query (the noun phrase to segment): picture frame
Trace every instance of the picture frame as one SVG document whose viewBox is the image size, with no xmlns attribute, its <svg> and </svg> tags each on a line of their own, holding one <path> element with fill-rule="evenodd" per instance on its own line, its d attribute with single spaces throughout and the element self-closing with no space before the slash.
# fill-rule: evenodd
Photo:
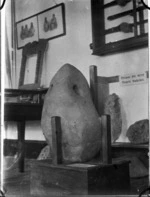
<svg viewBox="0 0 150 197">
<path fill-rule="evenodd" d="M 92 24 L 92 42 L 89 47 L 93 50 L 92 54 L 100 56 L 129 51 L 145 47 L 148 47 L 148 18 L 146 18 L 145 12 L 149 13 L 144 5 L 140 1 L 139 3 L 135 0 L 118 1 L 108 0 L 91 0 Z M 114 15 L 110 15 L 111 12 Z M 119 4 L 120 1 L 120 6 Z"/>
<path fill-rule="evenodd" d="M 31 43 L 35 41 L 39 41 L 41 39 L 45 39 L 49 40 L 60 37 L 61 36 L 66 35 L 66 31 L 65 14 L 65 7 L 64 3 L 61 3 L 57 5 L 47 9 L 34 15 L 20 21 L 16 22 L 16 26 L 17 44 L 17 49 L 22 49 L 26 44 Z"/>
<path fill-rule="evenodd" d="M 34 90 L 40 88 L 41 79 L 42 71 L 43 60 L 44 54 L 46 50 L 47 44 L 48 43 L 46 39 L 40 39 L 39 42 L 35 41 L 33 43 L 29 43 L 23 47 L 22 53 L 22 57 L 20 73 L 19 84 L 19 89 L 32 89 Z M 27 80 L 30 78 L 32 80 Z M 29 76 L 32 75 L 32 77 Z"/>
<path fill-rule="evenodd" d="M 39 40 L 38 29 L 38 25 L 37 16 L 34 16 L 27 18 L 16 23 L 16 29 L 17 33 L 16 31 L 17 37 L 17 49 L 19 49 L 23 48 L 26 44 L 31 43 L 35 41 L 38 41 Z"/>
<path fill-rule="evenodd" d="M 57 5 L 46 10 L 45 10 L 37 15 L 38 19 L 39 35 L 39 39 L 46 39 L 50 40 L 64 35 L 66 34 L 65 15 L 65 8 L 64 3 L 60 3 L 62 4 Z"/>
</svg>

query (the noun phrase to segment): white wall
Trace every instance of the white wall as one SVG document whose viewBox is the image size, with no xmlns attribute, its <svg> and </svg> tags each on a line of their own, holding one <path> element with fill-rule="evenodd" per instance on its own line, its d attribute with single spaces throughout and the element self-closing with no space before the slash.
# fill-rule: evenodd
<svg viewBox="0 0 150 197">
<path fill-rule="evenodd" d="M 99 56 L 95 56 L 91 55 L 92 51 L 90 49 L 89 45 L 92 41 L 91 18 L 91 10 L 90 0 L 52 0 L 54 1 L 46 0 L 16 0 L 16 19 L 17 21 L 30 16 L 55 5 L 55 2 L 59 4 L 59 3 L 64 2 L 66 11 L 66 35 L 49 41 L 49 47 L 44 59 L 42 78 L 42 85 L 48 87 L 51 80 L 54 75 L 63 64 L 68 63 L 72 64 L 80 70 L 84 74 L 89 82 L 89 65 L 98 65 L 98 74 L 102 76 L 124 75 L 125 74 L 145 72 L 148 68 L 148 48 L 137 50 L 130 52 L 120 53 L 113 55 L 109 55 L 105 57 Z M 127 87 L 121 87 L 118 83 L 111 86 L 110 93 L 116 92 L 120 96 L 124 110 L 124 118 L 123 132 L 126 132 L 126 128 L 131 124 L 140 119 L 148 118 L 148 84 L 144 84 Z M 18 84 L 18 80 L 19 76 L 21 61 L 21 50 L 17 50 L 17 76 L 16 85 Z M 40 139 L 43 137 L 39 130 Z M 33 133 L 33 134 L 35 138 L 34 131 Z"/>
</svg>

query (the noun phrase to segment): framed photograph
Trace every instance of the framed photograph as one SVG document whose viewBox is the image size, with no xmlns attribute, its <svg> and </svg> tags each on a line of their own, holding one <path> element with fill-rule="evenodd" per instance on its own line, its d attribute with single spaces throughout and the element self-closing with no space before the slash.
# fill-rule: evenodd
<svg viewBox="0 0 150 197">
<path fill-rule="evenodd" d="M 39 33 L 39 39 L 48 39 L 48 40 L 56 38 L 60 36 L 62 36 L 66 34 L 65 19 L 65 8 L 63 3 L 58 5 L 57 5 L 46 10 L 38 14 Z"/>
<path fill-rule="evenodd" d="M 43 59 L 47 44 L 47 40 L 46 39 L 42 39 L 37 42 L 28 43 L 23 49 L 22 54 L 22 59 L 20 73 L 19 85 L 19 89 L 35 89 L 40 88 L 41 77 L 42 71 Z"/>
<path fill-rule="evenodd" d="M 25 46 L 26 44 L 31 43 L 35 41 L 38 41 L 39 40 L 38 35 L 38 29 L 37 16 L 34 16 L 23 20 L 16 23 L 17 33 L 17 48 L 19 49 Z"/>
</svg>

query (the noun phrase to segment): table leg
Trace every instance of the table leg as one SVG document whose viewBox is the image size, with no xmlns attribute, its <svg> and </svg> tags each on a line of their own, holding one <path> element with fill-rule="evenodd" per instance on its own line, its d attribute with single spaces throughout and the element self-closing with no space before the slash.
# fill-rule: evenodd
<svg viewBox="0 0 150 197">
<path fill-rule="evenodd" d="M 18 147 L 19 155 L 18 153 L 19 157 L 19 170 L 20 172 L 24 172 L 24 158 L 25 152 L 24 148 L 25 150 L 24 146 L 25 130 L 25 121 L 19 121 L 17 122 L 18 134 Z"/>
</svg>

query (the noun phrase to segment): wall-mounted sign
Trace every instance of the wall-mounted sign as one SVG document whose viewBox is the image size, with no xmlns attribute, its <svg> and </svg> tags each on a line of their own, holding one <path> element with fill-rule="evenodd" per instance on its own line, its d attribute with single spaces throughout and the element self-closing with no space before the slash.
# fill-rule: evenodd
<svg viewBox="0 0 150 197">
<path fill-rule="evenodd" d="M 138 84 L 146 83 L 148 81 L 147 77 L 147 73 L 145 72 L 146 73 L 131 74 L 127 75 L 119 76 L 119 81 L 121 86 L 135 85 Z"/>
</svg>

